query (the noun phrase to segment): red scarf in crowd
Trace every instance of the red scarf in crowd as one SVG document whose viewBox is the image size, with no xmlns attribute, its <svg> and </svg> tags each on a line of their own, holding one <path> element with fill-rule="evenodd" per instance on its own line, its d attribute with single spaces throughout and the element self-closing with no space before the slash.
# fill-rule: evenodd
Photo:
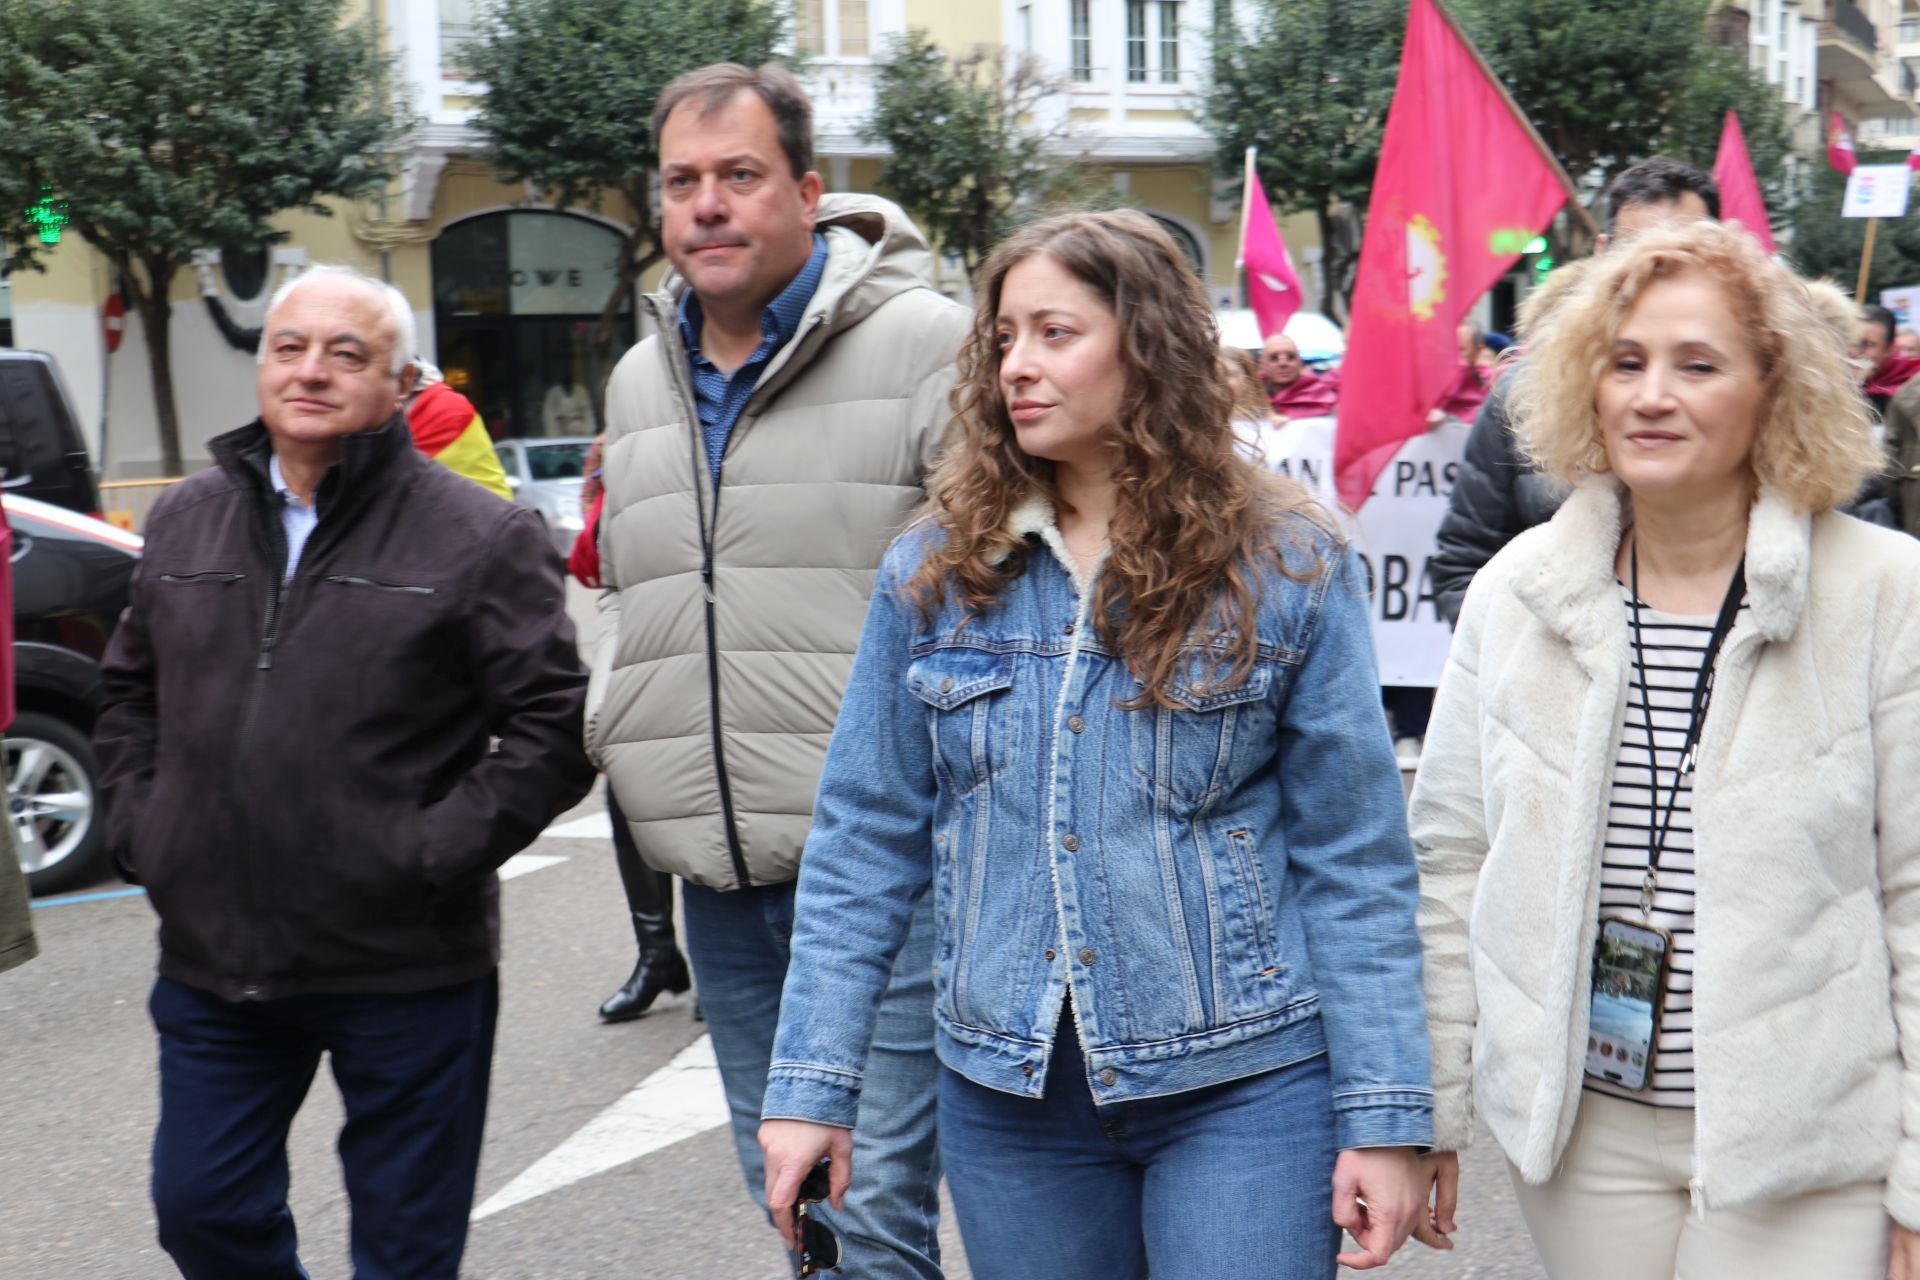
<svg viewBox="0 0 1920 1280">
<path fill-rule="evenodd" d="M 1453 381 L 1443 393 L 1436 406 L 1444 413 L 1469 423 L 1473 421 L 1486 397 L 1487 388 L 1477 368 L 1462 362 Z"/>
<path fill-rule="evenodd" d="M 1864 391 L 1869 397 L 1894 395 L 1912 379 L 1920 374 L 1920 358 L 1897 356 L 1890 355 L 1874 370 L 1867 376 Z"/>
<path fill-rule="evenodd" d="M 1310 371 L 1304 371 L 1299 378 L 1273 392 L 1270 397 L 1275 411 L 1290 419 L 1330 416 L 1334 413 L 1338 398 L 1338 384 L 1331 378 L 1318 375 Z"/>
</svg>

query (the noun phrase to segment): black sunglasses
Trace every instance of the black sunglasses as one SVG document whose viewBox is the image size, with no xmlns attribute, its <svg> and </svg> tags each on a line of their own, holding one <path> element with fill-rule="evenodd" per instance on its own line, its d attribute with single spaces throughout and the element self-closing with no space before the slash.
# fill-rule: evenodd
<svg viewBox="0 0 1920 1280">
<path fill-rule="evenodd" d="M 800 1273 L 802 1277 L 837 1271 L 841 1260 L 841 1245 L 836 1235 L 824 1222 L 810 1214 L 808 1206 L 826 1200 L 829 1193 L 829 1159 L 823 1158 L 804 1178 L 797 1192 L 795 1210 L 797 1227 L 800 1240 Z"/>
</svg>

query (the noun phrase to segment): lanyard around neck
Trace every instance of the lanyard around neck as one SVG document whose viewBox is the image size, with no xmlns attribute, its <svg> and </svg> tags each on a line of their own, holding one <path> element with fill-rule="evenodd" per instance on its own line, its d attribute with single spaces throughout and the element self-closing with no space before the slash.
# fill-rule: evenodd
<svg viewBox="0 0 1920 1280">
<path fill-rule="evenodd" d="M 1640 904 L 1643 917 L 1651 915 L 1658 871 L 1680 791 L 1695 768 L 1699 743 L 1712 693 L 1716 658 L 1734 626 L 1746 589 L 1744 554 L 1732 575 L 1696 678 L 1681 756 L 1663 812 L 1656 826 L 1655 815 L 1660 809 L 1659 776 L 1650 693 L 1641 627 L 1642 602 L 1638 586 L 1637 537 L 1630 546 L 1630 589 L 1632 597 L 1632 630 L 1635 666 L 1640 687 L 1647 739 L 1650 804 L 1648 827 L 1648 869 L 1643 881 Z"/>
</svg>

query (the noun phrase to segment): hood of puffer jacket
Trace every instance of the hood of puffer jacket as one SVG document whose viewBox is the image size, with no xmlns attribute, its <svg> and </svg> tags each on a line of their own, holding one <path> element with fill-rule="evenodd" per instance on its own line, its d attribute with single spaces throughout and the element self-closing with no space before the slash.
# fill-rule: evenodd
<svg viewBox="0 0 1920 1280">
<path fill-rule="evenodd" d="M 887 300 L 907 290 L 931 285 L 934 259 L 926 238 L 897 204 L 878 196 L 847 193 L 822 194 L 814 228 L 828 240 L 828 257 L 818 289 L 806 310 L 806 316 L 822 315 L 829 330 L 847 327 L 865 318 Z M 669 323 L 689 285 L 677 271 L 669 271 L 652 300 L 662 324 Z"/>
</svg>

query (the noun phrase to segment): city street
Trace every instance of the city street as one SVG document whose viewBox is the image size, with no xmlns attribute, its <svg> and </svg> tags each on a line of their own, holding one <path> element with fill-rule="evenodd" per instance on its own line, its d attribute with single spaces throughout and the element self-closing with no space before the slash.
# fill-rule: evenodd
<svg viewBox="0 0 1920 1280">
<path fill-rule="evenodd" d="M 690 997 L 667 997 L 654 1015 L 622 1026 L 601 1026 L 593 1010 L 626 974 L 634 958 L 599 791 L 507 867 L 502 1010 L 486 1147 L 465 1274 L 478 1280 L 589 1280 L 628 1276 L 684 1280 L 777 1280 L 786 1273 L 776 1239 L 748 1206 L 724 1122 L 719 1085 Z M 147 1188 L 148 1151 L 155 1111 L 154 1040 L 144 1005 L 153 975 L 153 917 L 142 895 L 114 883 L 43 904 L 35 913 L 42 958 L 0 978 L 0 1269 L 3 1280 L 160 1280 L 176 1274 L 156 1244 Z M 1411 1243 L 1388 1275 L 1533 1280 L 1539 1275 L 1491 1141 L 1482 1141 L 1468 1159 L 1459 1248 L 1445 1256 Z M 340 1116 L 336 1090 L 323 1068 L 292 1138 L 293 1202 L 307 1264 L 317 1280 L 347 1278 L 346 1204 L 332 1147 Z M 953 1277 L 969 1277 L 950 1219 L 943 1234 Z M 584 592 L 574 592 L 575 617 L 592 625 Z"/>
</svg>

